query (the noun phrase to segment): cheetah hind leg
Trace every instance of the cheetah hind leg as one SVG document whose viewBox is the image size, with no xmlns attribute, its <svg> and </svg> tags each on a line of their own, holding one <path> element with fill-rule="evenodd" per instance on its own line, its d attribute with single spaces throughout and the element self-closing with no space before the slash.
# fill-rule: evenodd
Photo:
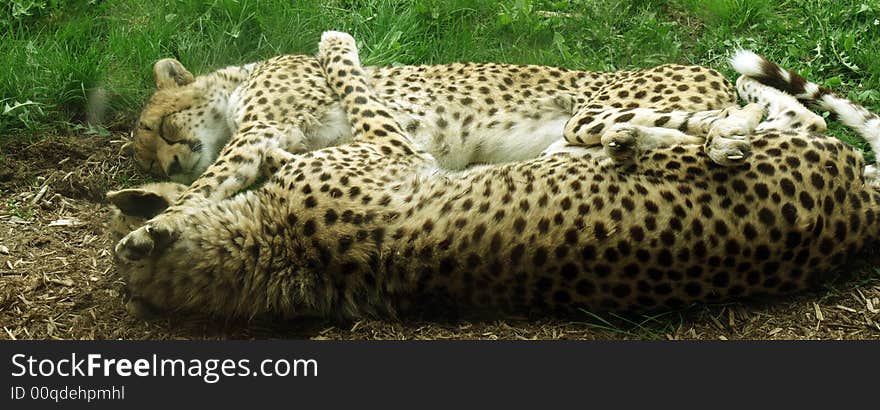
<svg viewBox="0 0 880 410">
<path fill-rule="evenodd" d="M 654 149 L 676 145 L 698 145 L 704 142 L 704 138 L 688 135 L 678 130 L 669 128 L 643 126 L 627 123 L 616 123 L 607 129 L 601 136 L 601 143 L 605 154 L 618 164 L 626 166 L 632 164 L 635 159 L 643 153 Z"/>
<path fill-rule="evenodd" d="M 741 108 L 737 107 L 730 107 L 721 111 L 720 117 L 711 127 L 705 142 L 704 151 L 715 163 L 725 166 L 736 166 L 744 164 L 751 154 L 751 146 L 750 137 L 760 123 L 764 115 L 764 110 L 759 104 L 751 103 Z"/>
<path fill-rule="evenodd" d="M 716 163 L 725 166 L 737 166 L 743 164 L 751 154 L 751 144 L 749 138 L 764 116 L 763 108 L 757 104 L 750 104 L 742 108 L 732 107 L 722 110 L 713 122 L 705 139 L 701 137 L 689 135 L 676 129 L 644 126 L 627 123 L 617 123 L 610 127 L 602 134 L 601 141 L 604 151 L 612 160 L 622 165 L 629 165 L 642 153 L 653 149 L 677 145 L 704 144 L 705 153 Z"/>
</svg>

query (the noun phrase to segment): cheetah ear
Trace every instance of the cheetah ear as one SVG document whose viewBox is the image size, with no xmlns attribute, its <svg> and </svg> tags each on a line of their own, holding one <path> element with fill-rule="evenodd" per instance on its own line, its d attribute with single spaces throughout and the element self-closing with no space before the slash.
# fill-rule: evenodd
<svg viewBox="0 0 880 410">
<path fill-rule="evenodd" d="M 178 60 L 171 58 L 166 58 L 155 63 L 153 68 L 154 76 L 157 88 L 160 89 L 179 86 L 183 86 L 191 83 L 195 80 L 193 76 Z"/>
<path fill-rule="evenodd" d="M 148 219 L 152 218 L 160 213 L 170 206 L 169 199 L 156 192 L 139 188 L 132 188 L 108 192 L 106 196 L 108 201 L 119 209 L 124 215 L 144 218 Z"/>
</svg>

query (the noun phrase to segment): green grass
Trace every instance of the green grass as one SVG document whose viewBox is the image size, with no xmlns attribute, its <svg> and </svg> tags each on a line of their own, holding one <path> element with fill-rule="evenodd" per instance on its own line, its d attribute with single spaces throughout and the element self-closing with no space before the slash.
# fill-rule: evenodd
<svg viewBox="0 0 880 410">
<path fill-rule="evenodd" d="M 633 338 L 653 340 L 665 340 L 666 335 L 672 333 L 683 324 L 684 316 L 684 311 L 671 311 L 655 314 L 648 314 L 625 316 L 614 313 L 597 314 L 590 311 L 582 310 L 585 320 L 582 325 L 595 329 L 611 332 L 621 338 Z"/>
<path fill-rule="evenodd" d="M 492 0 L 221 0 L 93 1 L 69 0 L 0 0 L 0 142 L 15 138 L 38 138 L 46 134 L 80 133 L 84 126 L 123 131 L 128 128 L 152 88 L 151 64 L 160 58 L 174 56 L 197 74 L 222 66 L 252 61 L 283 53 L 314 53 L 321 32 L 328 29 L 351 31 L 359 40 L 366 64 L 442 63 L 462 60 L 547 64 L 579 69 L 610 70 L 645 67 L 668 62 L 696 63 L 718 68 L 733 78 L 724 58 L 737 46 L 753 49 L 874 109 L 880 108 L 880 0 L 827 2 L 812 0 L 684 0 L 652 1 L 582 0 L 578 1 L 518 0 L 499 2 Z M 851 142 L 860 142 L 840 126 L 831 131 Z"/>
</svg>

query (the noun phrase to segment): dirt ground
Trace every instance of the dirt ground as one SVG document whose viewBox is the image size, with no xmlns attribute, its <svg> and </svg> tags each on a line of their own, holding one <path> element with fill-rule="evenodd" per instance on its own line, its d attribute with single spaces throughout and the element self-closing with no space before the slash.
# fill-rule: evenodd
<svg viewBox="0 0 880 410">
<path fill-rule="evenodd" d="M 114 266 L 104 224 L 110 213 L 103 199 L 106 190 L 135 185 L 144 180 L 120 153 L 121 141 L 110 137 L 84 136 L 73 138 L 47 138 L 35 143 L 10 143 L 0 150 L 0 339 L 241 339 L 262 338 L 361 339 L 880 339 L 880 259 L 872 257 L 853 265 L 848 272 L 819 290 L 794 296 L 707 306 L 653 316 L 584 315 L 562 319 L 527 320 L 523 318 L 485 321 L 458 321 L 449 323 L 369 321 L 346 323 L 319 320 L 273 321 L 259 320 L 228 322 L 214 319 L 172 317 L 147 321 L 127 315 L 121 290 L 122 284 Z"/>
</svg>

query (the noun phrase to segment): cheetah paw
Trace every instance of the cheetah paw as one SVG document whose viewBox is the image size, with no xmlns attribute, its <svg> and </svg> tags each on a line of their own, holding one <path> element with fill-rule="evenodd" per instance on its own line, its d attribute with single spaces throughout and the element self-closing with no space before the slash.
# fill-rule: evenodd
<svg viewBox="0 0 880 410">
<path fill-rule="evenodd" d="M 601 142 L 605 153 L 616 162 L 625 162 L 632 161 L 637 154 L 638 142 L 639 133 L 637 127 L 627 124 L 616 124 L 602 135 Z"/>
<path fill-rule="evenodd" d="M 324 57 L 337 52 L 340 51 L 347 53 L 354 64 L 359 66 L 360 62 L 358 57 L 355 39 L 348 33 L 336 31 L 325 31 L 322 35 L 319 45 L 319 56 Z M 333 50 L 338 47 L 340 49 Z"/>
<path fill-rule="evenodd" d="M 175 241 L 178 235 L 176 230 L 172 228 L 169 224 L 163 223 L 161 219 L 156 219 L 137 229 L 131 232 L 121 239 L 115 247 L 116 256 L 128 261 L 134 261 L 141 260 L 153 254 L 162 250 Z"/>
<path fill-rule="evenodd" d="M 751 144 L 747 137 L 741 136 L 733 136 L 729 137 L 715 137 L 708 140 L 705 146 L 705 153 L 716 163 L 723 166 L 738 166 L 744 164 L 751 155 Z"/>
<path fill-rule="evenodd" d="M 733 107 L 725 108 L 719 115 L 719 120 L 714 123 L 711 127 L 708 134 L 708 138 L 720 137 L 741 139 L 754 133 L 764 114 L 763 108 L 757 104 L 752 103 L 742 107 Z"/>
</svg>

